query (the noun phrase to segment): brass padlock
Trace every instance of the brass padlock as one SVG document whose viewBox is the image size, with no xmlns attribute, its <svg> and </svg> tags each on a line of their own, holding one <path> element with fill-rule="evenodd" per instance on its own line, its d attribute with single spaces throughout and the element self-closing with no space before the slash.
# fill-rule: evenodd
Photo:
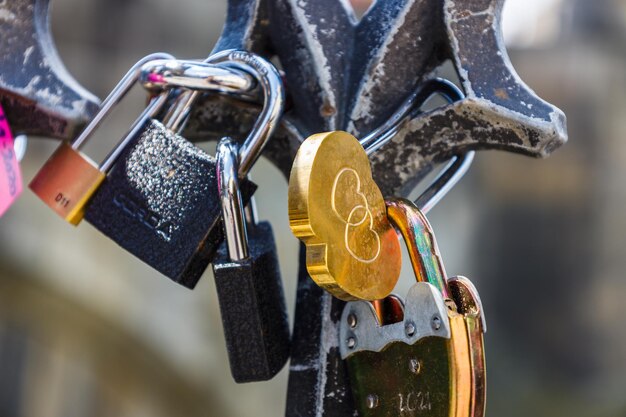
<svg viewBox="0 0 626 417">
<path fill-rule="evenodd" d="M 412 416 L 427 415 L 431 417 L 483 417 L 485 408 L 485 369 L 483 335 L 485 327 L 481 304 L 476 290 L 469 280 L 460 276 L 446 281 L 444 268 L 430 224 L 414 204 L 404 199 L 387 200 L 387 213 L 391 221 L 404 237 L 418 283 L 414 284 L 409 291 L 405 303 L 393 295 L 375 302 L 359 301 L 347 303 L 340 322 L 340 351 L 347 364 L 356 406 L 360 416 Z"/>
<path fill-rule="evenodd" d="M 64 142 L 47 161 L 29 184 L 29 188 L 42 200 L 59 215 L 73 225 L 79 224 L 84 215 L 84 207 L 104 180 L 107 172 L 113 165 L 123 149 L 127 144 L 129 140 L 122 140 L 99 166 L 79 151 L 86 141 L 104 118 L 132 87 L 139 78 L 142 66 L 148 62 L 158 59 L 174 59 L 170 54 L 157 53 L 149 55 L 138 62 L 124 77 L 103 103 L 101 109 L 76 139 L 70 143 Z M 166 94 L 161 94 L 150 103 L 133 125 L 130 131 L 125 137 L 126 139 L 134 137 L 136 132 L 143 128 L 146 121 L 160 110 L 167 98 Z"/>
</svg>

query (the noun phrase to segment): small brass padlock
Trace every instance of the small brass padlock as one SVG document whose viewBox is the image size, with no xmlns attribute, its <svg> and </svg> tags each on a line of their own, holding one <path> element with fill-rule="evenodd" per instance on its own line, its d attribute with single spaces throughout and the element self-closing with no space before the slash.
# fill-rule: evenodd
<svg viewBox="0 0 626 417">
<path fill-rule="evenodd" d="M 109 112 L 128 92 L 139 78 L 141 66 L 156 59 L 174 59 L 170 54 L 156 53 L 147 56 L 134 65 L 105 100 L 102 104 L 101 109 L 75 140 L 70 143 L 64 142 L 46 162 L 29 184 L 32 191 L 47 205 L 55 212 L 71 224 L 78 225 L 84 217 L 85 206 L 105 179 L 108 171 L 113 165 L 121 152 L 127 144 L 126 140 L 121 141 L 101 164 L 97 165 L 86 156 L 80 152 L 80 149 Z M 146 120 L 161 109 L 167 98 L 166 94 L 162 94 L 151 102 L 134 123 L 127 137 L 132 137 L 136 131 L 142 128 Z"/>
<path fill-rule="evenodd" d="M 418 283 L 412 286 L 404 303 L 394 295 L 375 302 L 357 301 L 348 303 L 343 312 L 340 324 L 340 351 L 347 364 L 356 406 L 360 416 L 382 416 L 483 417 L 485 408 L 485 370 L 483 336 L 485 327 L 481 304 L 476 290 L 468 279 L 460 277 L 446 280 L 443 265 L 430 224 L 414 204 L 404 199 L 387 200 L 387 213 L 391 221 L 404 237 Z"/>
</svg>

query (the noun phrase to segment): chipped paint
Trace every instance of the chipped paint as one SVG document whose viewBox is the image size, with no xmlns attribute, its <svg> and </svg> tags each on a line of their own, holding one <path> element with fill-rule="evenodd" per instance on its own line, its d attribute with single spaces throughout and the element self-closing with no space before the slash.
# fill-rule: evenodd
<svg viewBox="0 0 626 417">
<path fill-rule="evenodd" d="M 15 21 L 17 16 L 9 10 L 5 8 L 0 8 L 0 21 L 8 22 L 12 22 Z"/>
<path fill-rule="evenodd" d="M 308 0 L 289 0 L 292 4 L 296 19 L 300 22 L 299 26 L 303 28 L 302 34 L 304 37 L 305 44 L 309 45 L 308 51 L 312 54 L 312 59 L 309 59 L 310 64 L 315 68 L 319 83 L 322 88 L 323 102 L 328 104 L 319 109 L 321 114 L 329 116 L 331 126 L 336 125 L 337 121 L 336 116 L 337 102 L 335 94 L 331 84 L 331 73 L 327 58 L 323 53 L 323 49 L 317 36 L 318 26 L 312 22 L 311 16 L 307 16 L 305 12 L 305 7 Z M 332 111 L 328 111 L 329 107 Z"/>
<path fill-rule="evenodd" d="M 48 31 L 49 25 L 40 22 L 46 22 L 49 0 L 6 0 L 0 3 L 0 55 L 7 58 L 0 61 L 0 99 L 14 130 L 22 134 L 30 134 L 65 139 L 71 139 L 84 123 L 88 120 L 98 107 L 98 100 L 78 84 L 67 72 L 58 58 L 51 35 Z M 36 17 L 35 13 L 47 13 Z M 20 71 L 14 71 L 17 66 Z"/>
<path fill-rule="evenodd" d="M 353 120 L 359 120 L 368 125 L 373 118 L 373 115 L 377 113 L 373 107 L 375 105 L 372 101 L 372 91 L 381 84 L 381 80 L 385 80 L 386 71 L 385 73 L 386 63 L 384 59 L 388 52 L 390 47 L 397 36 L 406 36 L 405 32 L 401 31 L 410 8 L 404 8 L 402 13 L 395 19 L 394 25 L 390 26 L 385 34 L 386 39 L 375 56 L 369 62 L 369 69 L 365 74 L 370 75 L 360 80 L 360 87 L 355 96 L 359 98 L 355 102 L 350 119 L 350 129 L 356 129 Z M 353 132 L 357 135 L 364 132 Z M 389 73 L 393 77 L 393 70 Z"/>
</svg>

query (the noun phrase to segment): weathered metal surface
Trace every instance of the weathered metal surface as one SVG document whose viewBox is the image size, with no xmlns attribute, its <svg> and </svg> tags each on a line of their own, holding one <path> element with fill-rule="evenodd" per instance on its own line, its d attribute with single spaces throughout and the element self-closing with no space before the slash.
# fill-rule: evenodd
<svg viewBox="0 0 626 417">
<path fill-rule="evenodd" d="M 229 0 L 229 15 L 218 49 L 230 47 L 250 48 L 259 53 L 277 55 L 284 70 L 293 107 L 285 116 L 300 134 L 278 134 L 268 146 L 265 154 L 287 174 L 300 141 L 310 134 L 326 130 L 344 129 L 359 137 L 380 125 L 431 72 L 447 60 L 451 60 L 467 97 L 460 102 L 436 109 L 406 124 L 399 134 L 372 156 L 373 175 L 385 194 L 406 195 L 436 162 L 464 150 L 479 149 L 498 149 L 536 156 L 545 156 L 566 141 L 565 117 L 560 110 L 542 100 L 519 79 L 508 58 L 500 29 L 500 17 L 504 0 L 389 0 L 376 2 L 359 23 L 343 0 Z M 356 414 L 343 363 L 339 358 L 337 324 L 343 304 L 313 286 L 302 260 L 300 269 L 287 409 L 287 416 L 343 416 Z M 207 104 L 190 130 L 220 129 L 223 112 Z"/>
<path fill-rule="evenodd" d="M 72 138 L 80 127 L 87 122 L 98 106 L 98 99 L 80 86 L 65 69 L 58 56 L 50 33 L 48 16 L 49 0 L 5 0 L 0 2 L 0 101 L 15 133 L 41 135 L 64 139 Z"/>
<path fill-rule="evenodd" d="M 536 156 L 545 156 L 566 141 L 565 117 L 560 110 L 542 100 L 520 80 L 509 62 L 500 29 L 500 16 L 504 0 L 389 0 L 376 3 L 359 22 L 346 2 L 340 0 L 316 1 L 290 0 L 230 0 L 228 21 L 216 50 L 235 47 L 251 49 L 258 53 L 277 56 L 284 71 L 293 106 L 285 117 L 300 131 L 300 137 L 288 139 L 278 136 L 268 147 L 266 155 L 287 174 L 290 165 L 285 150 L 293 157 L 302 137 L 325 130 L 343 129 L 360 137 L 383 122 L 430 72 L 449 59 L 453 63 L 467 97 L 462 102 L 433 111 L 408 124 L 395 138 L 372 157 L 374 177 L 386 194 L 407 194 L 428 171 L 432 164 L 462 150 L 477 149 L 499 149 Z M 196 123 L 190 125 L 189 135 L 193 137 L 197 131 L 221 131 L 221 111 L 206 105 Z"/>
<path fill-rule="evenodd" d="M 542 100 L 519 79 L 508 59 L 499 27 L 503 0 L 386 0 L 377 2 L 359 23 L 345 0 L 229 0 L 228 18 L 222 36 L 215 49 L 242 48 L 281 60 L 292 104 L 281 129 L 266 147 L 266 155 L 287 175 L 300 142 L 311 133 L 343 128 L 359 138 L 383 122 L 430 72 L 450 59 L 459 77 L 466 96 L 463 101 L 428 112 L 406 124 L 393 139 L 372 156 L 373 175 L 385 195 L 405 195 L 429 170 L 433 163 L 464 150 L 493 148 L 536 156 L 545 156 L 567 140 L 564 113 Z M 69 137 L 93 109 L 95 100 L 75 84 L 62 68 L 52 46 L 47 23 L 48 0 L 6 0 L 0 3 L 0 99 L 16 131 L 59 137 Z M 313 284 L 301 261 L 287 408 L 287 416 L 343 416 L 356 414 L 338 348 L 338 322 L 343 303 L 325 294 Z M 205 139 L 229 134 L 243 139 L 259 111 L 252 105 L 210 98 L 194 114 L 185 136 Z"/>
</svg>

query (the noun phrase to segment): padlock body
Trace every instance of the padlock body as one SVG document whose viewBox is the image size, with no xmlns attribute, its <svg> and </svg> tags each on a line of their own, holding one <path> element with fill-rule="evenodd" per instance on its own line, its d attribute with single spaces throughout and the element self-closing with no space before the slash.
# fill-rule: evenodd
<svg viewBox="0 0 626 417">
<path fill-rule="evenodd" d="M 256 381 L 269 380 L 281 370 L 289 356 L 290 338 L 286 306 L 273 235 L 270 224 L 266 222 L 262 222 L 248 230 L 249 257 L 242 261 L 231 261 L 225 243 L 221 246 L 213 263 L 213 268 L 231 371 L 234 380 L 239 383 Z"/>
<path fill-rule="evenodd" d="M 182 137 L 168 130 L 158 121 L 150 120 L 125 149 L 86 209 L 85 219 L 100 231 L 128 251 L 149 265 L 176 282 L 189 288 L 193 288 L 213 257 L 223 238 L 221 223 L 221 204 L 218 196 L 215 159 Z M 242 194 L 249 198 L 255 187 L 249 182 L 243 182 Z"/>
<path fill-rule="evenodd" d="M 79 224 L 84 215 L 85 207 L 87 203 L 105 179 L 105 174 L 90 160 L 78 151 L 74 150 L 68 143 L 63 143 L 46 162 L 29 184 L 29 188 L 46 204 L 60 216 L 73 225 Z"/>
<path fill-rule="evenodd" d="M 348 364 L 353 392 L 358 393 L 355 402 L 360 416 L 412 416 L 427 415 L 431 417 L 449 417 L 451 394 L 449 387 L 452 381 L 449 367 L 448 346 L 449 340 L 437 337 L 427 337 L 410 346 L 401 342 L 393 343 L 382 352 L 361 352 L 348 359 Z M 413 372 L 410 361 L 417 361 L 415 367 Z"/>
<path fill-rule="evenodd" d="M 342 317 L 340 328 L 341 354 L 346 360 L 356 407 L 361 417 L 406 416 L 467 417 L 484 417 L 484 397 L 480 396 L 484 383 L 484 367 L 476 369 L 476 358 L 483 354 L 482 347 L 472 343 L 469 336 L 475 333 L 467 328 L 469 323 L 476 323 L 459 313 L 451 300 L 444 300 L 438 290 L 430 284 L 422 282 L 413 286 L 408 295 L 403 320 L 393 324 L 381 325 L 373 309 L 363 302 L 348 303 Z M 481 349 L 477 353 L 471 349 Z"/>
</svg>

